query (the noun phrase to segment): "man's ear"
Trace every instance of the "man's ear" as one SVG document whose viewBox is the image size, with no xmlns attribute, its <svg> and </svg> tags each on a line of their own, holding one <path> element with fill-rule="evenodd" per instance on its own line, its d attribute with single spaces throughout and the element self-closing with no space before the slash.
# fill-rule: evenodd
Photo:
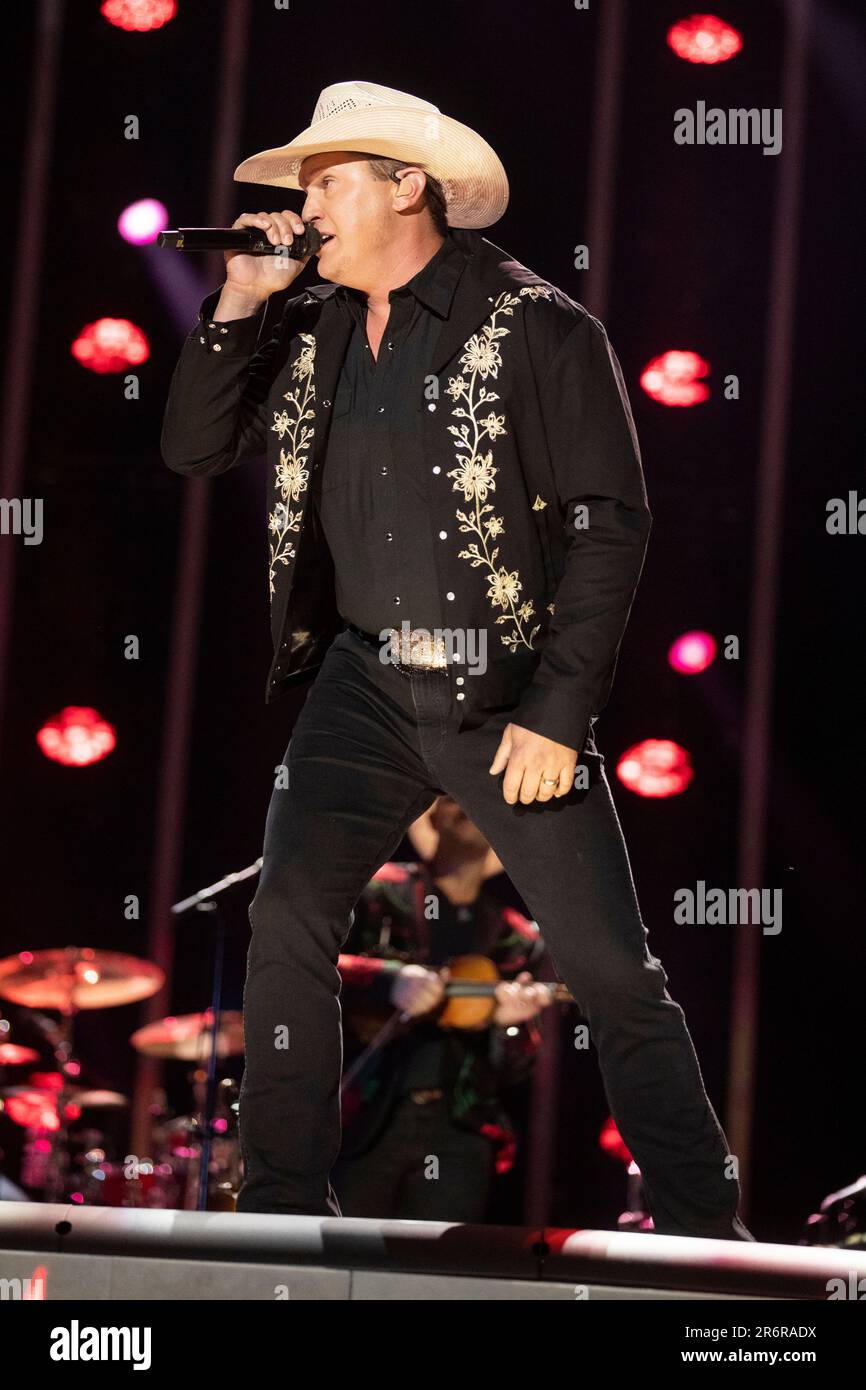
<svg viewBox="0 0 866 1390">
<path fill-rule="evenodd" d="M 393 179 L 398 188 L 403 182 L 404 178 L 409 178 L 412 186 L 410 191 L 403 189 L 397 196 L 404 197 L 410 197 L 413 203 L 423 196 L 426 185 L 426 173 L 416 166 L 406 166 L 394 172 Z"/>
</svg>

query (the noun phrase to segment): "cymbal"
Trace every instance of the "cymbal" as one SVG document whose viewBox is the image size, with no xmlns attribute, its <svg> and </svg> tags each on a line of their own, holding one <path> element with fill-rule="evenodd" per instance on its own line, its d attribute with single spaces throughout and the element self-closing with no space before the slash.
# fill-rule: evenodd
<svg viewBox="0 0 866 1390">
<path fill-rule="evenodd" d="M 137 1030 L 131 1037 L 132 1047 L 145 1055 L 189 1061 L 200 1061 L 207 1057 L 211 1044 L 212 1012 L 207 1011 L 181 1016 L 170 1016 L 153 1022 Z M 238 1011 L 225 1011 L 220 1013 L 220 1024 L 217 1042 L 217 1056 L 222 1057 L 244 1054 L 243 1017 Z"/>
<path fill-rule="evenodd" d="M 39 1054 L 36 1050 L 25 1046 L 12 1043 L 0 1043 L 0 1066 L 15 1066 L 33 1062 L 38 1060 Z"/>
<path fill-rule="evenodd" d="M 74 1089 L 69 1097 L 70 1101 L 82 1109 L 107 1108 L 119 1109 L 129 1106 L 129 1099 L 121 1093 L 103 1089 L 85 1089 L 80 1090 Z"/>
<path fill-rule="evenodd" d="M 151 962 L 118 952 L 89 948 L 68 947 L 34 952 L 23 951 L 0 960 L 0 997 L 29 1008 L 65 1010 L 70 1007 L 80 1010 L 120 1006 L 150 997 L 158 991 L 164 980 L 163 970 Z"/>
</svg>

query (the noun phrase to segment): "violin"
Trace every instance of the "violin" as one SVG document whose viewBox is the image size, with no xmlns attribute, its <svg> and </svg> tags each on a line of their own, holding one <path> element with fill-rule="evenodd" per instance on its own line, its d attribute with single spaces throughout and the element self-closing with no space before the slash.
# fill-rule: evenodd
<svg viewBox="0 0 866 1390">
<path fill-rule="evenodd" d="M 434 1019 L 439 1027 L 471 1030 L 485 1027 L 490 1023 L 496 1008 L 495 989 L 503 978 L 494 960 L 480 954 L 467 954 L 453 957 L 437 968 L 439 974 L 449 973 L 445 985 L 445 1001 Z M 398 958 L 340 954 L 337 966 L 345 983 L 361 984 L 373 974 L 384 973 L 397 974 L 408 961 Z M 381 1005 L 369 1010 L 352 1009 L 351 1020 L 353 1029 L 363 1042 L 362 1033 L 369 1033 L 369 1023 L 376 1015 L 380 1023 L 389 1014 Z M 571 1003 L 575 1001 L 566 986 L 558 981 L 533 981 L 548 990 L 556 1002 Z"/>
<path fill-rule="evenodd" d="M 440 975 L 448 972 L 445 988 L 445 999 L 434 1019 L 442 1029 L 479 1030 L 488 1027 L 492 1021 L 496 1006 L 495 990 L 502 978 L 496 963 L 482 954 L 466 954 L 454 957 L 438 968 Z M 378 1004 L 368 1009 L 354 1008 L 349 1016 L 350 1027 L 366 1048 L 344 1074 L 343 1089 L 347 1087 L 376 1051 L 391 1041 L 399 1028 L 413 1021 L 412 1017 Z M 385 973 L 397 974 L 407 961 L 399 958 L 340 954 L 337 966 L 344 981 L 361 985 L 374 974 Z M 549 991 L 556 1003 L 574 1003 L 573 997 L 561 981 L 534 981 Z M 433 1015 L 420 1016 L 429 1022 Z"/>
</svg>

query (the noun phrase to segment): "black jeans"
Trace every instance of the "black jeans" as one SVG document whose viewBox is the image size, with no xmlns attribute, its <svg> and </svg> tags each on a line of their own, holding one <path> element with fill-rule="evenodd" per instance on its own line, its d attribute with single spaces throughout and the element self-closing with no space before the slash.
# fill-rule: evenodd
<svg viewBox="0 0 866 1390">
<path fill-rule="evenodd" d="M 329 1178 L 340 1148 L 339 1090 L 342 1058 L 337 955 L 349 931 L 350 912 L 372 874 L 392 855 L 408 827 L 441 791 L 452 795 L 488 838 L 541 929 L 558 971 L 588 1020 L 611 1112 L 639 1168 L 657 1232 L 753 1240 L 736 1215 L 740 1185 L 730 1171 L 728 1144 L 708 1098 L 682 1010 L 668 994 L 663 966 L 649 951 L 625 847 L 600 756 L 591 735 L 579 761 L 589 769 L 589 788 L 546 803 L 510 806 L 488 770 L 510 714 L 499 711 L 479 727 L 462 731 L 445 676 L 433 671 L 407 675 L 380 661 L 378 652 L 348 630 L 336 638 L 308 695 L 287 750 L 288 786 L 272 793 L 267 817 L 261 877 L 250 910 L 252 931 L 244 998 L 246 1068 L 240 1098 L 240 1135 L 246 1175 L 236 1208 L 243 1212 L 341 1214 Z"/>
<path fill-rule="evenodd" d="M 480 1133 L 455 1125 L 441 1100 L 418 1105 L 407 1094 L 400 1099 L 375 1144 L 354 1158 L 340 1158 L 331 1174 L 343 1216 L 410 1219 L 481 1223 L 487 1210 L 494 1173 L 496 1148 L 493 1142 Z"/>
</svg>

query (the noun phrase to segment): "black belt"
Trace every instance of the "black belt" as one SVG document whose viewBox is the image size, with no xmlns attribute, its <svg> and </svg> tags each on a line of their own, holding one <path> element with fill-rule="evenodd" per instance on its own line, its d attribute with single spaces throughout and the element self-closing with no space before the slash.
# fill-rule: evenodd
<svg viewBox="0 0 866 1390">
<path fill-rule="evenodd" d="M 346 623 L 347 630 L 351 632 L 362 641 L 369 646 L 379 648 L 381 647 L 381 641 L 378 637 L 364 631 L 357 627 L 351 623 Z"/>
</svg>

